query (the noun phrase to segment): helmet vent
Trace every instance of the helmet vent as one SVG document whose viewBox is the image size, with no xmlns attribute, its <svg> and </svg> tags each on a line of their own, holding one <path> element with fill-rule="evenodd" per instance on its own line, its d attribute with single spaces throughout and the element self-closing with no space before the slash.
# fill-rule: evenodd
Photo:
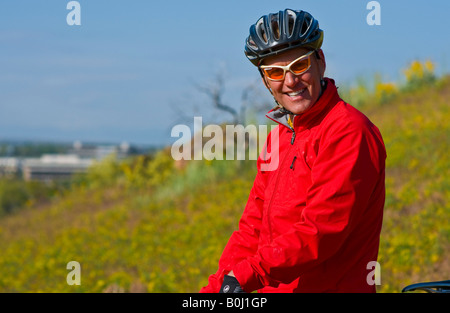
<svg viewBox="0 0 450 313">
<path fill-rule="evenodd" d="M 295 21 L 295 15 L 289 14 L 288 17 L 288 32 L 290 38 L 293 34 Z"/>
<path fill-rule="evenodd" d="M 247 44 L 251 47 L 256 50 L 258 50 L 258 47 L 254 41 L 250 36 L 247 42 Z"/>
<path fill-rule="evenodd" d="M 273 34 L 275 39 L 278 40 L 280 39 L 280 32 L 279 21 L 278 14 L 274 15 L 272 15 L 271 22 L 272 34 Z"/>
<path fill-rule="evenodd" d="M 305 18 L 303 22 L 301 30 L 301 34 L 302 36 L 307 33 L 308 30 L 311 23 L 311 18 L 309 16 L 305 16 Z"/>
<path fill-rule="evenodd" d="M 256 29 L 257 33 L 259 38 L 263 40 L 267 45 L 268 41 L 268 37 L 264 28 L 263 19 L 261 19 L 257 22 Z"/>
</svg>

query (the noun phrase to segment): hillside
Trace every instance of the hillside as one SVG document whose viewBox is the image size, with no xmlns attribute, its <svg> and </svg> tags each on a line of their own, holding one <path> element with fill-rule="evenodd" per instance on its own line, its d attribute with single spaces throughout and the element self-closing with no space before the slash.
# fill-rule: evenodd
<svg viewBox="0 0 450 313">
<path fill-rule="evenodd" d="M 177 168 L 168 151 L 161 151 L 152 157 L 140 156 L 118 164 L 111 160 L 107 160 L 91 169 L 86 177 L 78 180 L 70 190 L 62 191 L 49 202 L 30 204 L 18 212 L 0 218 L 0 292 L 91 292 L 114 291 L 149 292 L 197 292 L 207 281 L 208 275 L 216 271 L 218 259 L 227 240 L 236 227 L 249 193 L 255 173 L 255 161 L 192 161 L 184 168 Z M 386 182 L 387 192 L 379 261 L 381 268 L 381 285 L 377 287 L 379 292 L 398 292 L 407 284 L 423 281 L 450 279 L 450 268 L 448 260 L 450 253 L 450 178 L 448 152 L 450 144 L 450 77 L 393 93 L 386 92 L 358 106 L 381 129 L 388 153 Z M 67 285 L 66 278 L 70 271 L 66 267 L 71 260 L 81 264 L 81 285 Z"/>
<path fill-rule="evenodd" d="M 450 116 L 450 80 L 448 76 L 436 86 L 425 86 L 414 92 L 406 93 L 379 108 L 372 108 L 366 112 L 379 127 L 383 135 L 388 155 L 386 174 L 386 196 L 385 213 L 382 232 L 379 262 L 381 266 L 382 280 L 380 291 L 398 291 L 408 284 L 424 281 L 445 280 L 450 279 L 450 265 L 448 261 L 450 254 L 450 224 L 450 165 L 449 161 L 450 127 L 448 120 Z"/>
</svg>

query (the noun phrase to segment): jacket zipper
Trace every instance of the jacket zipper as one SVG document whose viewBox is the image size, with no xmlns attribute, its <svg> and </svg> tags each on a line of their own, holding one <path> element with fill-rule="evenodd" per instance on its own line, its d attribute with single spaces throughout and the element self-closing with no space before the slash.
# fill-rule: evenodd
<svg viewBox="0 0 450 313">
<path fill-rule="evenodd" d="M 292 130 L 291 145 L 285 155 L 280 165 L 280 167 L 277 174 L 277 178 L 276 178 L 274 190 L 278 190 L 277 189 L 279 183 L 280 175 L 280 170 L 283 166 L 288 155 L 294 143 L 296 134 L 294 129 L 290 129 Z M 272 243 L 273 239 L 271 221 L 270 219 L 268 221 L 270 243 Z M 272 205 L 273 198 L 273 194 L 272 196 L 267 210 L 267 214 L 269 218 L 270 216 L 270 213 Z M 292 169 L 293 165 L 293 164 L 296 158 L 294 156 L 294 160 L 291 166 Z"/>
<path fill-rule="evenodd" d="M 295 140 L 296 134 L 294 130 L 291 138 L 291 145 L 293 145 Z M 294 156 L 293 160 L 291 164 L 290 169 L 294 170 L 292 169 L 294 169 L 294 164 L 296 160 L 297 156 Z"/>
<path fill-rule="evenodd" d="M 294 130 L 292 130 L 293 132 L 291 139 L 291 145 L 293 145 L 295 140 L 296 134 Z"/>
<path fill-rule="evenodd" d="M 291 164 L 290 169 L 294 170 L 294 164 L 296 160 L 297 156 L 294 156 L 293 160 Z"/>
</svg>

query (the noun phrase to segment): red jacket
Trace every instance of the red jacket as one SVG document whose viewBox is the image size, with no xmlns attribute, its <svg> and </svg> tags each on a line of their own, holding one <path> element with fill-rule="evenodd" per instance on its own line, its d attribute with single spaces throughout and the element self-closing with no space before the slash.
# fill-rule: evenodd
<svg viewBox="0 0 450 313">
<path fill-rule="evenodd" d="M 267 151 L 277 151 L 272 138 L 279 139 L 279 165 L 269 170 L 262 170 L 269 161 L 262 153 L 257 162 L 258 171 L 237 231 L 233 233 L 221 256 L 217 273 L 209 277 L 209 284 L 200 292 L 218 292 L 223 280 L 223 276 L 232 270 L 245 291 L 274 292 L 375 292 L 372 273 L 373 267 L 368 267 L 368 263 L 377 259 L 385 196 L 385 164 L 386 152 L 380 132 L 362 113 L 340 99 L 333 80 L 327 78 L 327 88 L 314 106 L 304 113 L 295 117 L 293 130 L 286 122 L 286 117 L 277 110 L 269 112 L 267 116 L 281 124 L 271 132 L 278 132 L 279 137 L 267 136 Z M 272 153 L 272 162 L 276 154 Z"/>
</svg>

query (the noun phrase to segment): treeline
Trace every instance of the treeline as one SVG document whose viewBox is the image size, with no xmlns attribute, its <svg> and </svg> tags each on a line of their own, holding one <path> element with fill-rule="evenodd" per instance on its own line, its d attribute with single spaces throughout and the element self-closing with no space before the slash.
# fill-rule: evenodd
<svg viewBox="0 0 450 313">
<path fill-rule="evenodd" d="M 0 142 L 0 157 L 38 157 L 44 154 L 57 154 L 66 153 L 73 145 L 66 143 L 60 143 L 20 142 L 12 142 Z"/>
</svg>

